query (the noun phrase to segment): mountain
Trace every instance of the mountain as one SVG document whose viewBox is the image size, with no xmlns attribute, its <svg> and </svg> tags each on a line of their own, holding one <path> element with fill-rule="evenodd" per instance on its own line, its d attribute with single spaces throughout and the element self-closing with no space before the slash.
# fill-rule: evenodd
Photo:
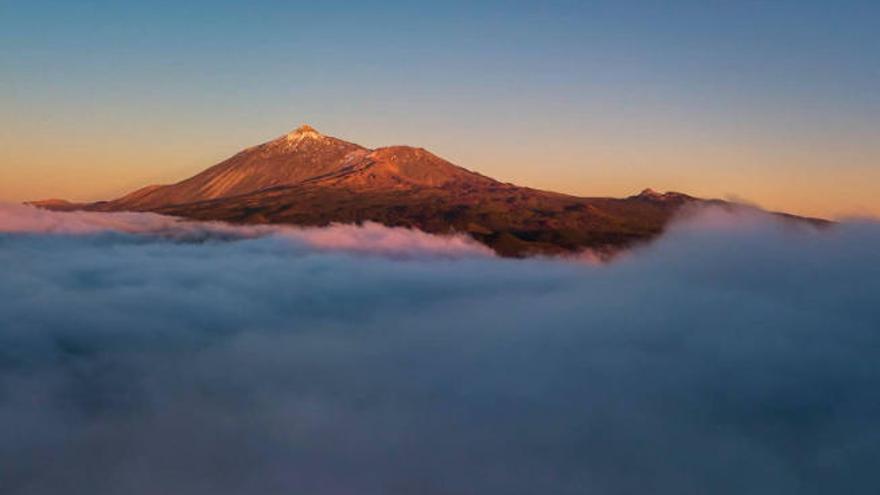
<svg viewBox="0 0 880 495">
<path fill-rule="evenodd" d="M 354 144 L 322 135 L 309 126 L 303 125 L 295 131 L 269 142 L 243 150 L 230 158 L 190 178 L 173 185 L 161 186 L 149 186 L 103 205 L 109 210 L 151 210 L 161 207 L 240 195 L 276 186 L 295 184 L 317 177 L 335 174 L 361 159 L 370 151 Z"/>
<path fill-rule="evenodd" d="M 421 148 L 398 146 L 370 149 L 322 134 L 306 124 L 288 134 L 242 151 L 196 175 L 175 184 L 148 186 L 115 200 L 88 204 L 75 204 L 57 200 L 32 203 L 43 208 L 61 210 L 146 211 L 202 220 L 215 220 L 246 224 L 279 223 L 308 226 L 372 221 L 391 226 L 415 228 L 432 233 L 466 233 L 505 256 L 573 253 L 586 249 L 611 255 L 619 250 L 656 237 L 679 210 L 689 204 L 726 204 L 716 200 L 703 200 L 676 192 L 660 193 L 647 189 L 640 194 L 622 199 L 577 197 L 503 183 L 453 164 Z"/>
</svg>

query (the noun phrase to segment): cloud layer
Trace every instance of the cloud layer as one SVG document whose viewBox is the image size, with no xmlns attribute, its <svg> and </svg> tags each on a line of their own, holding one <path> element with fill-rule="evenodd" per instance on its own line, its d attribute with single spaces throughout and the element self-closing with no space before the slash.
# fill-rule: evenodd
<svg viewBox="0 0 880 495">
<path fill-rule="evenodd" d="M 340 251 L 396 257 L 484 257 L 494 255 L 490 249 L 463 235 L 438 236 L 404 228 L 390 228 L 376 223 L 368 222 L 362 226 L 336 224 L 325 228 L 301 228 L 277 225 L 237 226 L 219 222 L 195 222 L 149 213 L 54 212 L 21 205 L 0 204 L 0 233 L 76 235 L 107 233 L 132 234 L 182 242 L 227 241 L 268 237 L 283 239 L 300 246 L 328 251 Z"/>
<path fill-rule="evenodd" d="M 795 228 L 758 215 L 711 211 L 677 226 L 658 242 L 604 267 L 552 260 L 496 259 L 470 242 L 374 226 L 279 232 L 182 223 L 150 215 L 56 214 L 8 206 L 0 214 L 0 428 L 0 483 L 4 494 L 306 493 L 337 494 L 706 494 L 876 493 L 880 438 L 880 225 L 846 224 L 822 231 Z"/>
</svg>

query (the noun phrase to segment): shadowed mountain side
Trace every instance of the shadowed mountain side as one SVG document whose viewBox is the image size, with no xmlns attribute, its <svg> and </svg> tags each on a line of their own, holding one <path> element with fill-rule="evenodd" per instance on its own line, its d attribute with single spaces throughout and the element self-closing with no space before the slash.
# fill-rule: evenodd
<svg viewBox="0 0 880 495">
<path fill-rule="evenodd" d="M 323 226 L 332 223 L 359 223 L 371 221 L 393 226 L 414 228 L 434 234 L 466 233 L 505 256 L 570 253 L 588 248 L 609 254 L 660 234 L 668 221 L 683 203 L 697 200 L 683 196 L 673 201 L 661 201 L 638 197 L 627 199 L 581 198 L 496 183 L 374 190 L 368 192 L 348 186 L 349 176 L 341 180 L 334 178 L 313 183 L 277 188 L 240 196 L 156 209 L 158 213 L 202 220 L 218 220 L 244 224 L 277 223 L 313 226 Z"/>
<path fill-rule="evenodd" d="M 305 125 L 288 134 L 243 151 L 201 173 L 173 185 L 148 186 L 116 200 L 89 204 L 74 204 L 55 199 L 31 204 L 53 210 L 147 211 L 195 219 L 249 224 L 278 223 L 308 226 L 374 221 L 388 226 L 416 228 L 430 233 L 467 233 L 504 256 L 575 253 L 587 249 L 604 256 L 658 236 L 681 207 L 690 204 L 726 204 L 720 201 L 708 201 L 677 193 L 659 193 L 649 189 L 625 199 L 576 197 L 503 183 L 455 165 L 423 149 L 406 146 L 392 146 L 373 150 L 322 134 Z"/>
</svg>

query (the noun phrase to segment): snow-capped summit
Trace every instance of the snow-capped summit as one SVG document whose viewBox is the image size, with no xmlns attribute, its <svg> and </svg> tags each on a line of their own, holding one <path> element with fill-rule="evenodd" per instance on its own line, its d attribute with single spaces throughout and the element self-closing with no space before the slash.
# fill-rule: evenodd
<svg viewBox="0 0 880 495">
<path fill-rule="evenodd" d="M 320 134 L 316 129 L 311 126 L 307 124 L 303 124 L 293 131 L 293 133 L 300 134 Z"/>
<path fill-rule="evenodd" d="M 287 143 L 295 144 L 307 140 L 322 140 L 325 136 L 309 125 L 304 124 L 296 129 L 284 135 L 280 140 L 281 140 Z"/>
</svg>

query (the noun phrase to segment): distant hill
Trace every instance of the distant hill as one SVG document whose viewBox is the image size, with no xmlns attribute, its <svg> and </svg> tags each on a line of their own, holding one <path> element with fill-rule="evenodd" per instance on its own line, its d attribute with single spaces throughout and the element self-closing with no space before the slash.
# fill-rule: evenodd
<svg viewBox="0 0 880 495">
<path fill-rule="evenodd" d="M 320 133 L 306 124 L 288 134 L 242 151 L 228 159 L 176 184 L 148 186 L 112 201 L 79 205 L 55 199 L 31 204 L 53 210 L 146 211 L 202 220 L 216 220 L 247 224 L 277 223 L 310 226 L 371 221 L 393 226 L 415 228 L 432 233 L 466 233 L 504 256 L 575 253 L 584 249 L 609 254 L 658 236 L 673 216 L 685 205 L 710 203 L 725 205 L 723 201 L 698 199 L 681 193 L 660 193 L 647 189 L 640 194 L 622 199 L 577 197 L 503 183 L 453 164 L 421 148 L 393 146 L 373 150 Z"/>
</svg>

